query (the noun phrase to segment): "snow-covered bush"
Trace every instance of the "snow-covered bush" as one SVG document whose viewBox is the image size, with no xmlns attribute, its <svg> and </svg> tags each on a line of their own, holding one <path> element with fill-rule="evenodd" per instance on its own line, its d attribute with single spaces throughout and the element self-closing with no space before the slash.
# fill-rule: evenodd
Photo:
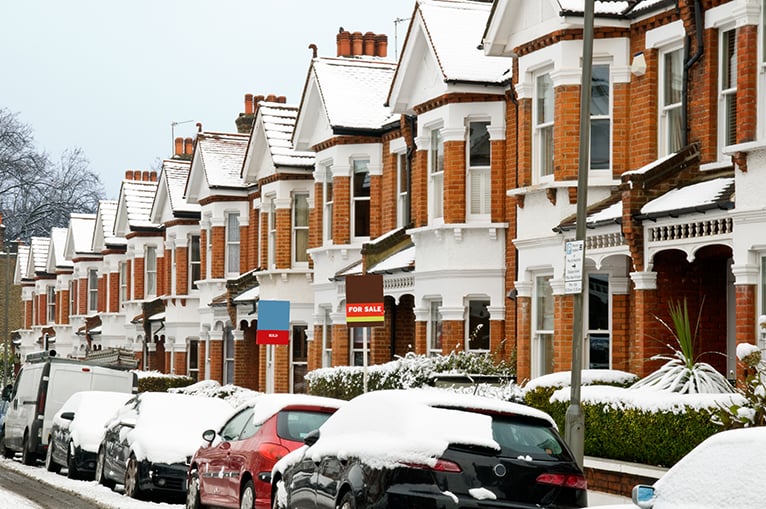
<svg viewBox="0 0 766 509">
<path fill-rule="evenodd" d="M 737 346 L 737 357 L 746 367 L 746 375 L 743 386 L 737 388 L 736 392 L 745 399 L 741 404 L 734 404 L 722 407 L 714 417 L 715 422 L 727 429 L 758 426 L 766 426 L 766 365 L 763 361 L 760 349 L 755 345 L 743 343 Z"/>
<path fill-rule="evenodd" d="M 130 370 L 137 375 L 138 383 L 138 392 L 165 392 L 172 388 L 188 386 L 194 382 L 192 378 L 187 376 L 172 374 L 167 374 L 154 370 L 145 371 L 141 370 Z"/>
<path fill-rule="evenodd" d="M 367 383 L 368 391 L 387 389 L 403 389 L 426 386 L 433 374 L 470 374 L 497 375 L 511 377 L 515 374 L 509 363 L 496 360 L 492 354 L 460 351 L 444 356 L 434 356 L 418 355 L 411 352 L 404 356 L 384 364 L 368 366 L 367 373 L 368 379 Z M 363 392 L 364 368 L 359 366 L 340 366 L 329 368 L 323 368 L 308 372 L 305 378 L 308 385 L 308 392 L 312 394 L 338 398 L 348 400 Z"/>
<path fill-rule="evenodd" d="M 262 393 L 231 384 L 222 385 L 214 380 L 203 380 L 196 383 L 183 387 L 168 389 L 168 392 L 219 398 L 225 400 L 234 407 L 237 407 Z"/>
<path fill-rule="evenodd" d="M 694 332 L 692 330 L 685 299 L 682 307 L 681 303 L 669 303 L 670 313 L 673 324 L 673 328 L 657 316 L 657 318 L 671 333 L 676 341 L 677 348 L 671 345 L 667 345 L 673 352 L 673 356 L 659 355 L 652 356 L 652 360 L 667 360 L 665 364 L 657 370 L 633 385 L 633 389 L 644 389 L 685 394 L 702 393 L 732 393 L 733 388 L 725 377 L 708 363 L 698 361 L 694 354 L 694 343 L 699 327 L 702 311 L 701 307 Z"/>
</svg>

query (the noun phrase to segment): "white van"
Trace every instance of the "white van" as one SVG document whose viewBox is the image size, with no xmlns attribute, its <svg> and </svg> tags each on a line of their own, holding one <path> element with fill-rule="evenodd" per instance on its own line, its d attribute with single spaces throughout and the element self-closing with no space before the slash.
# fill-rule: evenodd
<svg viewBox="0 0 766 509">
<path fill-rule="evenodd" d="M 79 391 L 94 390 L 133 393 L 137 393 L 137 378 L 134 373 L 85 363 L 81 361 L 52 357 L 46 354 L 35 357 L 30 355 L 17 376 L 3 428 L 2 448 L 5 457 L 12 457 L 18 451 L 22 451 L 22 461 L 28 465 L 33 464 L 37 458 L 45 455 L 50 428 L 55 414 L 72 394 Z"/>
</svg>

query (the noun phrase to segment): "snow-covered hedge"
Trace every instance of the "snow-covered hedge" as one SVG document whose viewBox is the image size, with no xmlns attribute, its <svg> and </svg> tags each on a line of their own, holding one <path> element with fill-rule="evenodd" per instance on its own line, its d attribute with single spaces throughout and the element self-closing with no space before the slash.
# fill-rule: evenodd
<svg viewBox="0 0 766 509">
<path fill-rule="evenodd" d="M 138 381 L 138 392 L 166 392 L 171 388 L 188 386 L 195 381 L 191 378 L 186 376 L 171 374 L 166 374 L 159 371 L 152 370 L 148 371 L 136 370 L 130 370 L 137 375 Z"/>
<path fill-rule="evenodd" d="M 514 372 L 510 364 L 502 361 L 498 362 L 491 354 L 460 351 L 444 356 L 428 356 L 411 353 L 388 363 L 369 366 L 367 370 L 368 378 L 367 386 L 369 391 L 388 389 L 403 389 L 425 386 L 432 375 L 450 373 L 513 376 Z M 362 393 L 363 387 L 364 368 L 356 366 L 342 366 L 330 368 L 323 368 L 309 372 L 305 377 L 308 385 L 308 392 L 312 394 L 348 400 Z M 515 393 L 515 389 L 510 387 L 506 390 Z M 509 395 L 506 399 L 512 399 Z"/>
<path fill-rule="evenodd" d="M 580 401 L 585 420 L 585 438 L 584 449 L 586 455 L 667 467 L 671 466 L 702 441 L 722 429 L 712 420 L 720 409 L 742 401 L 740 396 L 734 393 L 718 394 L 680 394 L 656 390 L 628 388 L 637 379 L 634 375 L 608 370 L 584 370 Z M 557 373 L 544 380 L 536 379 L 525 387 L 525 402 L 550 414 L 563 432 L 570 399 L 570 393 L 568 373 Z M 601 376 L 590 371 L 602 371 Z"/>
</svg>

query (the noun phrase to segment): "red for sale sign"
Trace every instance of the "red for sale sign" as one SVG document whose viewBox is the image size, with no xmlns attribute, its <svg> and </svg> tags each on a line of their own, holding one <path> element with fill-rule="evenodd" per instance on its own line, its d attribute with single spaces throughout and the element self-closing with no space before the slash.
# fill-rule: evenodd
<svg viewBox="0 0 766 509">
<path fill-rule="evenodd" d="M 368 327 L 383 326 L 385 319 L 385 309 L 383 299 L 383 275 L 363 275 L 359 276 L 346 276 L 346 322 L 349 327 Z"/>
</svg>

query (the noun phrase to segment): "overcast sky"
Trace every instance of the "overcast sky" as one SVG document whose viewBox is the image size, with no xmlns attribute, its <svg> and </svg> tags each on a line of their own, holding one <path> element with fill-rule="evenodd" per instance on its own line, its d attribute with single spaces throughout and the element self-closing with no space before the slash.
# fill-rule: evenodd
<svg viewBox="0 0 766 509">
<path fill-rule="evenodd" d="M 285 95 L 288 103 L 298 105 L 310 61 L 309 43 L 317 44 L 320 56 L 336 56 L 335 36 L 340 26 L 349 31 L 383 33 L 389 36 L 389 57 L 394 58 L 404 39 L 409 21 L 394 24 L 396 19 L 410 18 L 416 0 L 134 0 L 128 3 L 109 0 L 0 0 L 0 107 L 19 114 L 19 120 L 33 128 L 37 145 L 56 157 L 66 148 L 81 147 L 104 184 L 108 198 L 116 199 L 125 169 L 149 169 L 172 153 L 172 122 L 194 121 L 175 126 L 175 136 L 193 136 L 195 122 L 202 122 L 204 130 L 236 132 L 235 119 L 244 109 L 244 95 Z"/>
</svg>

